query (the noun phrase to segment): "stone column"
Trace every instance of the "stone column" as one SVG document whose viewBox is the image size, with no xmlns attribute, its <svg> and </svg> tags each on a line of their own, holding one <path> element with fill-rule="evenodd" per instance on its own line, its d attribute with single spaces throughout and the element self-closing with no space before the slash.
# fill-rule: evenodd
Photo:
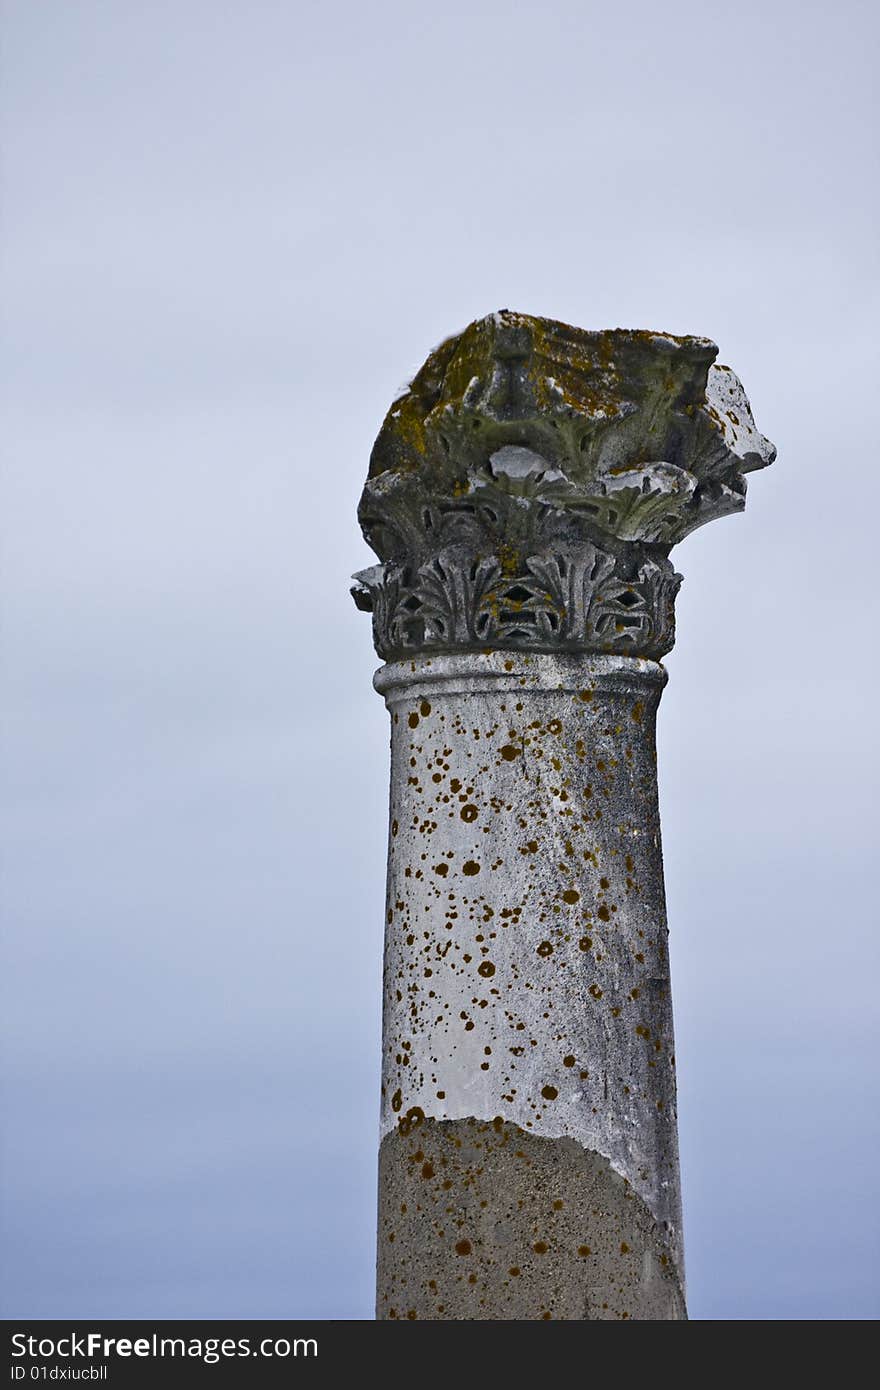
<svg viewBox="0 0 880 1390">
<path fill-rule="evenodd" d="M 669 560 L 670 547 L 698 525 L 744 506 L 746 472 L 770 464 L 775 451 L 756 430 L 740 383 L 706 339 L 626 331 L 588 332 L 506 311 L 481 320 L 439 347 L 392 407 L 377 439 L 359 512 L 363 532 L 382 562 L 356 576 L 355 600 L 373 614 L 375 646 L 386 662 L 374 680 L 392 715 L 392 762 L 384 992 L 377 1317 L 443 1319 L 677 1319 L 686 1317 L 676 1123 L 674 1051 L 656 773 L 655 714 L 667 675 L 659 659 L 673 646 L 677 576 Z"/>
</svg>

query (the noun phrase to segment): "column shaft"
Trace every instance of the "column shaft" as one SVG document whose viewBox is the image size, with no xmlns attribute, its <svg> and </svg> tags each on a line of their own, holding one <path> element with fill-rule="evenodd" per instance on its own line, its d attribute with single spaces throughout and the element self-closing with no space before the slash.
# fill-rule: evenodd
<svg viewBox="0 0 880 1390">
<path fill-rule="evenodd" d="M 392 763 L 385 969 L 377 1316 L 381 1318 L 524 1319 L 682 1318 L 684 1314 L 672 1019 L 656 779 L 655 714 L 666 673 L 658 663 L 640 658 L 488 652 L 418 658 L 385 666 L 375 678 L 392 714 Z"/>
</svg>

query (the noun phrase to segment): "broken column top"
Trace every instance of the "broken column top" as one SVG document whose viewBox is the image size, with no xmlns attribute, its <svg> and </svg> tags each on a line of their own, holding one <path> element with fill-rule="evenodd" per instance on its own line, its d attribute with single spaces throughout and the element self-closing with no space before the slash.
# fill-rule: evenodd
<svg viewBox="0 0 880 1390">
<path fill-rule="evenodd" d="M 393 402 L 374 446 L 358 514 L 365 537 L 383 563 L 356 576 L 355 602 L 373 612 L 377 651 L 391 660 L 419 651 L 498 648 L 590 651 L 658 657 L 674 642 L 673 600 L 680 580 L 668 560 L 669 549 L 697 526 L 745 506 L 746 473 L 771 463 L 776 451 L 756 429 L 743 387 L 729 367 L 716 365 L 717 347 L 708 339 L 622 329 L 589 331 L 507 310 L 475 322 L 434 350 L 408 387 Z"/>
</svg>

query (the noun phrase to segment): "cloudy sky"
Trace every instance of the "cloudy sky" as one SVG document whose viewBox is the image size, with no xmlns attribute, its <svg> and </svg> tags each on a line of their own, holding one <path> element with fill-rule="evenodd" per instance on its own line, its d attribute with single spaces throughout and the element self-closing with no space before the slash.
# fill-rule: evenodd
<svg viewBox="0 0 880 1390">
<path fill-rule="evenodd" d="M 673 959 L 690 1308 L 695 1319 L 874 1318 L 878 1309 L 876 1022 L 877 516 L 876 9 L 865 0 L 632 3 L 241 0 L 4 0 L 2 13 L 3 560 L 3 1313 L 4 1317 L 371 1317 L 388 718 L 373 690 L 369 623 L 348 598 L 348 575 L 371 560 L 354 519 L 372 440 L 395 390 L 438 340 L 492 309 L 508 306 L 594 328 L 619 325 L 709 335 L 744 381 L 760 428 L 778 444 L 778 463 L 751 478 L 747 514 L 705 527 L 674 553 L 685 578 L 660 721 L 660 776 Z"/>
</svg>

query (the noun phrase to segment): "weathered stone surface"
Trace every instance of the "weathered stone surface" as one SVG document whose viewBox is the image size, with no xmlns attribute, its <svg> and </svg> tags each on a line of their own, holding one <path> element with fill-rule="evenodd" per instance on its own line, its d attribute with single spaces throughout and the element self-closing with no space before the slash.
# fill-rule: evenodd
<svg viewBox="0 0 880 1390">
<path fill-rule="evenodd" d="M 649 1212 L 681 1280 L 680 1217 L 673 1035 L 656 779 L 655 712 L 666 677 L 662 666 L 639 658 L 489 652 L 421 657 L 382 668 L 375 680 L 392 714 L 392 762 L 383 1020 L 382 1134 L 387 1135 L 415 1115 L 439 1121 L 492 1120 L 499 1116 L 528 1134 L 575 1140 L 583 1152 L 602 1156 Z M 561 1278 L 551 1257 L 533 1275 L 547 1281 L 546 1297 Z"/>
<path fill-rule="evenodd" d="M 683 1293 L 674 1260 L 647 1207 L 603 1157 L 585 1150 L 573 1140 L 541 1138 L 497 1117 L 495 1122 L 422 1120 L 417 1112 L 403 1126 L 388 1133 L 381 1144 L 377 1316 L 381 1319 L 499 1320 L 679 1320 L 686 1317 Z"/>
<path fill-rule="evenodd" d="M 581 650 L 659 657 L 674 641 L 674 599 L 680 580 L 668 559 L 671 546 L 704 522 L 744 507 L 747 472 L 770 463 L 775 451 L 756 430 L 742 386 L 730 368 L 714 365 L 717 348 L 706 339 L 621 330 L 590 332 L 508 311 L 482 319 L 438 348 L 388 413 L 375 445 L 359 512 L 364 535 L 383 562 L 356 575 L 356 603 L 372 613 L 377 651 L 390 660 L 420 650 L 482 649 Z"/>
<path fill-rule="evenodd" d="M 774 450 L 756 430 L 741 386 L 707 340 L 619 330 L 595 334 L 505 311 L 482 320 L 437 349 L 388 414 L 376 443 L 360 507 L 361 527 L 382 562 L 356 576 L 355 599 L 372 614 L 376 648 L 389 662 L 374 679 L 392 714 L 392 759 L 383 1022 L 378 1316 L 385 1318 L 684 1319 L 685 1315 L 673 1032 L 656 774 L 655 715 L 667 674 L 656 659 L 673 644 L 676 576 L 669 549 L 696 526 L 744 506 L 745 474 L 772 461 Z"/>
</svg>

